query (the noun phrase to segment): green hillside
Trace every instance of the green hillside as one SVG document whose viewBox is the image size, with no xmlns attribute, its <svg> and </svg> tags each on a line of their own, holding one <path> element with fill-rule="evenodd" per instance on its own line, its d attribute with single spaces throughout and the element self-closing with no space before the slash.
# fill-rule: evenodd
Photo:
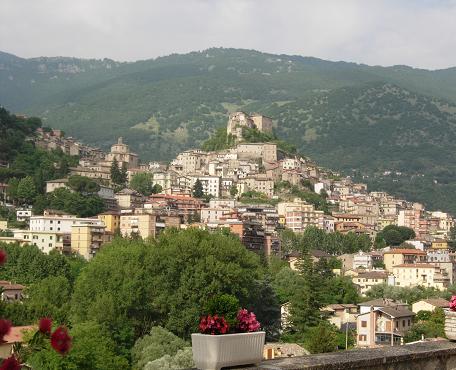
<svg viewBox="0 0 456 370">
<path fill-rule="evenodd" d="M 432 207 L 456 211 L 456 197 L 452 183 L 456 177 L 453 162 L 456 110 L 456 68 L 430 71 L 401 66 L 377 67 L 341 62 L 332 62 L 306 57 L 267 54 L 249 50 L 229 49 L 210 49 L 205 51 L 122 64 L 111 60 L 84 60 L 72 58 L 44 58 L 24 59 L 0 52 L 0 104 L 13 111 L 41 116 L 46 126 L 58 127 L 88 143 L 106 148 L 120 135 L 145 159 L 171 159 L 178 151 L 200 145 L 218 127 L 225 125 L 228 112 L 235 110 L 260 111 L 275 119 L 277 137 L 291 142 L 302 152 L 323 165 L 355 175 L 372 185 L 412 199 L 422 200 Z M 382 175 L 390 170 L 394 175 Z"/>
</svg>

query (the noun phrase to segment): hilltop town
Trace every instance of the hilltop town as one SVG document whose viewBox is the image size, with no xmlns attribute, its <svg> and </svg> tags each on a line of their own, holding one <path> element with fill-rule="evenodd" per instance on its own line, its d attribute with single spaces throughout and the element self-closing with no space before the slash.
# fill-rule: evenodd
<svg viewBox="0 0 456 370">
<path fill-rule="evenodd" d="M 83 144 L 59 130 L 38 128 L 33 138 L 36 147 L 49 151 L 59 150 L 65 155 L 78 158 L 78 163 L 68 168 L 68 177 L 46 181 L 46 192 L 48 196 L 63 191 L 68 195 L 83 187 L 95 187 L 93 193 L 102 200 L 102 212 L 85 217 L 49 207 L 38 214 L 24 202 L 13 207 L 7 183 L 1 185 L 3 205 L 15 208 L 17 222 L 22 222 L 22 228 L 12 227 L 5 221 L 0 221 L 0 242 L 36 245 L 46 255 L 54 250 L 66 255 L 77 254 L 89 261 L 117 235 L 129 238 L 155 238 L 167 228 L 189 229 L 194 228 L 216 231 L 228 230 L 240 240 L 247 249 L 266 257 L 275 256 L 287 262 L 292 270 L 298 270 L 299 254 L 284 244 L 284 234 L 288 230 L 299 235 L 314 230 L 327 235 L 342 235 L 346 246 L 338 249 L 332 246 L 318 245 L 310 251 L 314 261 L 336 257 L 339 261 L 334 273 L 349 278 L 363 297 L 376 285 L 434 288 L 441 292 L 455 282 L 455 256 L 451 250 L 454 219 L 449 213 L 428 210 L 421 204 L 398 199 L 384 192 L 370 192 L 365 184 L 353 182 L 350 178 L 320 167 L 310 159 L 283 149 L 273 134 L 273 121 L 264 115 L 236 112 L 229 115 L 225 134 L 226 148 L 218 150 L 191 149 L 178 154 L 170 163 L 154 162 L 143 163 L 120 137 L 108 153 Z M 333 304 L 322 309 L 336 326 L 359 325 L 358 346 L 375 345 L 363 318 L 371 312 L 352 304 Z M 401 307 L 406 325 L 397 332 L 396 342 L 405 334 L 415 313 L 393 301 L 374 303 L 375 308 L 394 321 L 394 314 L 387 309 Z M 289 303 L 282 305 L 282 327 L 287 326 Z M 270 138 L 267 142 L 251 140 L 252 134 L 256 138 Z M 385 343 L 391 340 L 386 334 L 383 339 Z"/>
</svg>

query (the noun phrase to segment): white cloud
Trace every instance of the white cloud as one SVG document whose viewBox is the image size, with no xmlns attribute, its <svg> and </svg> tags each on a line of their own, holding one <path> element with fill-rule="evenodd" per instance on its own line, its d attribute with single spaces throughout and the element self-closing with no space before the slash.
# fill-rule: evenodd
<svg viewBox="0 0 456 370">
<path fill-rule="evenodd" d="M 81 57 L 110 58 L 121 60 L 145 59 L 177 52 L 185 52 L 217 46 L 247 48 L 276 53 L 299 54 L 334 60 L 344 60 L 362 63 L 383 65 L 404 64 L 425 68 L 443 68 L 455 65 L 456 57 L 456 1 L 406 0 L 319 0 L 76 0 L 2 0 L 0 7 L 2 18 L 0 25 L 0 49 L 23 57 L 60 55 Z"/>
</svg>

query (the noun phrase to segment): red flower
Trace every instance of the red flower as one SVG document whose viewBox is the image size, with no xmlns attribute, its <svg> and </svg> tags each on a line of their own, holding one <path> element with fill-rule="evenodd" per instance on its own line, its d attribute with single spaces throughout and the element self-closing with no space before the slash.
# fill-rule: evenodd
<svg viewBox="0 0 456 370">
<path fill-rule="evenodd" d="M 253 332 L 259 330 L 260 326 L 260 324 L 256 319 L 255 313 L 251 312 L 250 313 L 245 309 L 240 309 L 237 315 L 237 322 L 238 320 L 237 329 L 241 332 Z"/>
<path fill-rule="evenodd" d="M 450 310 L 455 311 L 456 311 L 456 296 L 452 296 L 450 302 L 449 306 Z"/>
<path fill-rule="evenodd" d="M 207 316 L 203 316 L 200 321 L 199 327 L 201 334 L 209 334 L 213 335 L 226 334 L 229 330 L 229 326 L 224 317 L 220 317 L 217 315 L 213 316 L 209 315 Z"/>
<path fill-rule="evenodd" d="M 0 249 L 0 265 L 2 265 L 6 262 L 7 258 L 7 253 L 4 251 L 6 250 Z"/>
<path fill-rule="evenodd" d="M 3 361 L 0 366 L 0 370 L 20 370 L 22 367 L 20 363 L 18 361 L 13 355 Z"/>
<path fill-rule="evenodd" d="M 72 341 L 72 338 L 69 336 L 67 328 L 60 326 L 52 333 L 51 338 L 51 345 L 55 350 L 61 354 L 65 354 L 70 350 Z"/>
<path fill-rule="evenodd" d="M 9 334 L 10 331 L 12 326 L 11 321 L 4 319 L 0 319 L 0 342 L 3 342 L 4 340 L 4 336 L 8 334 Z"/>
<path fill-rule="evenodd" d="M 41 318 L 39 322 L 39 331 L 44 334 L 49 335 L 51 334 L 52 324 L 52 320 L 49 318 L 44 317 L 46 318 Z"/>
</svg>

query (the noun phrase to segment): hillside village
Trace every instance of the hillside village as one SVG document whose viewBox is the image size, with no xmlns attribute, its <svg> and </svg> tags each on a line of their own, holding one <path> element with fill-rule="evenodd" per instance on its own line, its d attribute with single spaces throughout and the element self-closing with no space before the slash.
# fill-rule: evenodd
<svg viewBox="0 0 456 370">
<path fill-rule="evenodd" d="M 34 140 L 36 146 L 48 151 L 59 149 L 65 154 L 79 157 L 78 165 L 70 168 L 70 177 L 46 181 L 46 192 L 51 193 L 61 188 L 72 189 L 68 184 L 73 176 L 88 178 L 99 183 L 98 195 L 103 201 L 105 211 L 93 217 L 83 217 L 48 208 L 41 214 L 33 214 L 32 209 L 23 205 L 16 209 L 17 220 L 24 222 L 25 228 L 11 228 L 6 221 L 0 221 L 0 229 L 9 234 L 0 237 L 0 242 L 36 245 L 45 254 L 55 249 L 64 254 L 76 253 L 89 260 L 118 234 L 127 237 L 154 238 L 167 228 L 201 228 L 215 231 L 226 229 L 238 236 L 247 249 L 268 256 L 275 256 L 287 260 L 293 270 L 300 258 L 282 245 L 281 233 L 285 230 L 302 233 L 311 226 L 328 233 L 358 236 L 367 242 L 367 249 L 344 254 L 334 253 L 341 264 L 334 272 L 351 278 L 361 295 L 365 295 L 373 286 L 381 284 L 404 287 L 424 286 L 444 290 L 456 281 L 456 256 L 449 248 L 454 220 L 448 213 L 426 210 L 423 205 L 396 198 L 384 192 L 369 192 L 365 184 L 353 182 L 350 178 L 320 167 L 309 159 L 283 150 L 277 142 L 247 142 L 244 137 L 245 129 L 265 134 L 272 134 L 273 121 L 262 114 L 230 113 L 225 133 L 232 143 L 229 148 L 213 151 L 194 149 L 184 151 L 168 164 L 157 162 L 143 163 L 120 137 L 108 153 L 81 143 L 60 131 L 38 128 Z M 358 325 L 357 345 L 369 346 L 379 342 L 399 341 L 406 332 L 415 313 L 399 302 L 381 300 L 369 305 L 337 304 L 323 308 L 340 329 L 344 325 Z M 405 227 L 413 230 L 415 236 L 403 242 L 380 245 L 378 235 L 387 227 Z M 155 190 L 149 195 L 142 194 L 130 186 L 134 177 L 147 173 Z M 389 328 L 380 329 L 377 340 L 372 335 L 371 321 L 365 315 L 373 315 Z M 313 249 L 313 260 L 335 257 L 327 251 Z M 120 184 L 113 180 L 113 169 L 125 175 L 127 181 Z M 9 205 L 7 184 L 1 184 L 3 205 Z M 286 325 L 288 305 L 282 306 L 282 322 Z M 434 304 L 440 307 L 446 303 L 441 300 Z M 391 339 L 392 325 L 397 326 Z M 373 311 L 362 308 L 373 306 Z"/>
</svg>

